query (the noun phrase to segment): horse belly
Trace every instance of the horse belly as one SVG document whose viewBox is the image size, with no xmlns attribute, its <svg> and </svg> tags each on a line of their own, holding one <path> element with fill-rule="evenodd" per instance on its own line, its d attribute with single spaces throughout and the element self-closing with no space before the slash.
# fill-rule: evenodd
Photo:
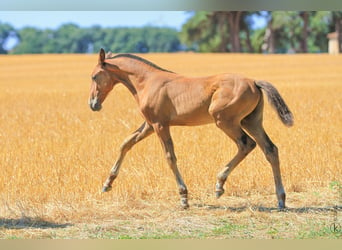
<svg viewBox="0 0 342 250">
<path fill-rule="evenodd" d="M 201 125 L 213 122 L 213 118 L 208 112 L 209 107 L 211 100 L 210 95 L 204 91 L 202 86 L 198 85 L 197 86 L 187 89 L 183 92 L 171 98 L 172 108 L 173 111 L 171 116 L 170 123 L 172 125 L 188 125 L 190 126 Z"/>
<path fill-rule="evenodd" d="M 171 116 L 170 125 L 181 126 L 195 126 L 202 125 L 214 122 L 214 120 L 212 116 L 208 113 L 208 109 L 207 107 L 203 107 L 195 110 L 192 110 L 192 112 L 188 112 L 184 113 L 176 114 L 172 117 Z"/>
</svg>

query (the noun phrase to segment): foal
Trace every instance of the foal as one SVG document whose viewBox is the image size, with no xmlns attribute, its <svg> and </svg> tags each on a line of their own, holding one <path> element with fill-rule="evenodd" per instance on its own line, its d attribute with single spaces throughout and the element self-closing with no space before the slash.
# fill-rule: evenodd
<svg viewBox="0 0 342 250">
<path fill-rule="evenodd" d="M 283 187 L 279 165 L 278 150 L 265 132 L 262 124 L 263 118 L 263 96 L 261 90 L 264 90 L 268 97 L 270 103 L 277 112 L 280 119 L 287 126 L 293 126 L 293 118 L 292 114 L 277 90 L 270 83 L 263 81 L 258 81 L 232 74 L 224 74 L 205 77 L 193 78 L 185 77 L 164 69 L 140 57 L 129 54 L 120 54 L 115 56 L 105 55 L 105 51 L 101 49 L 99 55 L 98 63 L 92 73 L 92 81 L 89 102 L 90 108 L 94 111 L 98 111 L 102 108 L 102 104 L 108 94 L 119 81 L 125 85 L 134 97 L 145 120 L 141 126 L 122 143 L 120 153 L 103 187 L 103 192 L 111 190 L 113 181 L 117 177 L 120 167 L 127 152 L 138 142 L 155 132 L 159 138 L 166 157 L 167 162 L 174 174 L 176 179 L 183 208 L 188 208 L 188 190 L 177 167 L 177 161 L 170 132 L 170 126 L 180 125 L 185 126 L 192 126 L 213 123 L 237 144 L 238 151 L 231 161 L 227 164 L 217 176 L 216 191 L 217 199 L 224 193 L 224 183 L 231 172 L 258 144 L 261 148 L 272 167 L 274 178 L 279 208 L 285 208 L 285 192 Z"/>
</svg>

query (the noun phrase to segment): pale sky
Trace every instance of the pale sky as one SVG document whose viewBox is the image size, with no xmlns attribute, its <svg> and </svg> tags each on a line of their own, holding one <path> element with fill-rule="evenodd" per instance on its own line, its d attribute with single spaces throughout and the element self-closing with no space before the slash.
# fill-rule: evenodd
<svg viewBox="0 0 342 250">
<path fill-rule="evenodd" d="M 191 15 L 187 12 L 183 11 L 0 11 L 0 22 L 10 24 L 16 28 L 22 28 L 27 26 L 31 26 L 44 29 L 49 28 L 53 29 L 57 28 L 63 24 L 72 22 L 82 27 L 89 27 L 95 25 L 99 25 L 102 27 L 116 27 L 120 26 L 139 27 L 146 26 L 171 27 L 180 30 L 183 25 Z"/>
</svg>

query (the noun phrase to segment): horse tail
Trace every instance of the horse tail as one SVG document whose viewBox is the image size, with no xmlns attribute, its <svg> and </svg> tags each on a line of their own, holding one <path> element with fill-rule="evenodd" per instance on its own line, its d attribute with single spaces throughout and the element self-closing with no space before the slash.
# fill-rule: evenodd
<svg viewBox="0 0 342 250">
<path fill-rule="evenodd" d="M 277 89 L 271 84 L 265 81 L 256 81 L 255 84 L 267 94 L 268 100 L 272 107 L 276 110 L 278 115 L 280 119 L 285 125 L 289 127 L 293 125 L 294 121 L 293 115 L 291 111 L 289 109 L 283 98 L 281 96 Z"/>
</svg>

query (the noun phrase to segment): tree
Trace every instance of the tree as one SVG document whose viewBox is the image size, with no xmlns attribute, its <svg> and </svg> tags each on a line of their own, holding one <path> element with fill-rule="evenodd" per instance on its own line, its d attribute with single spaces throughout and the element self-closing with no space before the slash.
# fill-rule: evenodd
<svg viewBox="0 0 342 250">
<path fill-rule="evenodd" d="M 229 30 L 230 31 L 229 35 L 231 48 L 231 52 L 241 52 L 240 32 L 241 16 L 243 12 L 241 11 L 228 11 L 230 12 L 226 12 L 228 18 Z"/>
<path fill-rule="evenodd" d="M 340 54 L 342 51 L 342 11 L 333 11 L 331 14 L 332 21 L 332 25 L 334 25 L 334 28 L 337 33 L 338 37 L 339 49 Z"/>
<path fill-rule="evenodd" d="M 8 52 L 5 47 L 6 44 L 10 38 L 18 36 L 16 34 L 16 33 L 15 29 L 9 24 L 0 22 L 0 54 L 7 54 Z"/>
<path fill-rule="evenodd" d="M 262 47 L 263 53 L 274 53 L 299 52 L 303 53 L 310 52 L 326 52 L 328 41 L 326 35 L 330 32 L 335 31 L 336 23 L 334 20 L 338 20 L 338 18 L 334 17 L 334 12 L 324 11 L 286 11 L 288 12 L 281 11 L 267 12 L 267 26 L 264 31 L 264 41 Z M 259 35 L 263 32 L 259 30 L 253 33 Z M 254 38 L 254 43 L 256 43 L 257 38 Z"/>
<path fill-rule="evenodd" d="M 194 14 L 187 23 L 183 25 L 182 30 L 180 34 L 181 41 L 185 43 L 189 48 L 197 50 L 201 52 L 228 52 L 231 41 L 235 41 L 234 36 L 229 34 L 229 21 L 233 22 L 234 17 L 229 20 L 229 16 L 228 12 L 208 12 L 202 11 Z M 234 50 L 235 50 L 235 46 L 231 46 Z"/>
<path fill-rule="evenodd" d="M 92 38 L 92 43 L 89 45 L 88 50 L 89 53 L 97 52 L 101 49 L 99 48 L 104 48 L 107 46 L 104 46 L 104 41 L 106 34 L 106 30 L 108 29 L 102 28 L 98 25 L 91 26 L 93 27 L 88 28 L 88 32 L 91 34 Z"/>
<path fill-rule="evenodd" d="M 283 53 L 288 52 L 292 53 L 299 52 L 308 52 L 308 36 L 310 19 L 312 14 L 311 12 L 283 11 L 275 11 L 273 12 L 268 12 L 268 20 L 267 27 L 265 31 L 264 43 L 262 47 L 264 52 L 270 53 L 283 52 Z"/>
<path fill-rule="evenodd" d="M 119 28 L 105 29 L 103 36 L 103 39 L 99 40 L 94 39 L 94 50 L 96 51 L 103 47 L 108 49 L 115 53 L 125 53 L 129 52 L 134 53 L 161 52 L 174 52 L 179 50 L 181 44 L 176 30 L 168 28 L 144 27 L 142 28 Z"/>
<path fill-rule="evenodd" d="M 143 27 L 145 28 L 106 28 L 104 29 L 99 26 L 95 26 L 88 28 L 81 28 L 75 24 L 69 23 L 61 26 L 56 30 L 52 30 L 48 29 L 42 30 L 30 27 L 25 28 L 20 30 L 18 34 L 19 38 L 19 42 L 12 52 L 19 54 L 26 53 L 90 53 L 97 51 L 101 48 L 106 48 L 116 53 L 126 53 L 130 52 L 135 53 L 160 52 L 174 52 L 179 50 L 181 46 L 177 31 L 173 29 L 169 28 Z"/>
<path fill-rule="evenodd" d="M 57 48 L 56 49 L 57 53 L 84 53 L 88 51 L 90 44 L 92 44 L 92 39 L 88 29 L 81 29 L 78 25 L 71 23 L 67 24 L 65 24 L 60 27 L 55 33 L 55 35 L 54 39 L 56 39 Z"/>
<path fill-rule="evenodd" d="M 18 35 L 19 43 L 13 49 L 12 53 L 16 54 L 33 53 L 41 53 L 41 50 L 45 43 L 46 42 L 44 34 L 41 30 L 38 30 L 32 27 L 26 27 L 20 30 L 19 29 Z"/>
<path fill-rule="evenodd" d="M 302 34 L 302 38 L 300 44 L 300 49 L 302 53 L 304 53 L 308 52 L 307 41 L 308 37 L 308 33 L 309 17 L 309 12 L 307 11 L 303 11 L 299 12 L 299 14 L 302 19 L 303 23 Z"/>
<path fill-rule="evenodd" d="M 77 25 L 71 24 L 65 24 L 55 31 L 49 29 L 43 30 L 37 29 L 32 27 L 28 27 L 21 29 L 18 33 L 20 43 L 13 49 L 13 53 L 17 54 L 30 53 L 84 53 L 86 50 L 88 41 L 82 37 L 83 33 Z"/>
<path fill-rule="evenodd" d="M 246 11 L 242 13 L 242 16 L 240 22 L 240 30 L 243 32 L 239 35 L 242 37 L 244 33 L 245 35 L 245 39 L 242 39 L 242 42 L 244 42 L 244 44 L 242 44 L 242 52 L 244 47 L 245 49 L 246 47 L 246 51 L 250 53 L 252 53 L 254 52 L 254 48 L 252 44 L 252 40 L 251 38 L 253 31 L 252 32 L 252 27 L 254 23 L 253 16 L 256 15 L 260 17 L 261 16 L 260 12 L 246 12 Z"/>
<path fill-rule="evenodd" d="M 327 11 L 318 11 L 314 12 L 309 12 L 309 21 L 308 34 L 307 40 L 308 52 L 327 52 L 328 50 L 328 40 L 326 35 L 330 32 L 329 27 L 329 23 L 331 22 L 330 18 L 331 16 L 331 12 Z"/>
<path fill-rule="evenodd" d="M 253 22 L 252 16 L 257 12 L 235 11 L 217 11 L 215 12 L 196 12 L 183 26 L 180 35 L 181 41 L 191 48 L 203 52 L 241 52 L 245 51 L 252 52 L 253 50 L 251 35 L 251 29 Z"/>
<path fill-rule="evenodd" d="M 161 52 L 159 51 L 168 52 L 174 52 L 180 50 L 181 43 L 178 37 L 178 33 L 176 30 L 168 28 L 145 27 L 141 29 L 141 36 L 143 39 L 142 43 L 146 45 L 148 49 L 147 50 L 143 47 L 144 51 L 140 51 L 143 52 Z"/>
<path fill-rule="evenodd" d="M 210 15 L 210 12 L 204 11 L 194 12 L 192 17 L 183 25 L 179 36 L 182 42 L 187 45 L 189 49 L 201 52 L 205 52 L 209 51 L 216 52 L 219 47 L 221 51 L 227 49 L 222 47 L 222 40 L 226 40 L 228 38 L 224 36 L 227 32 L 220 27 L 222 35 L 221 38 L 216 31 L 217 27 L 212 24 L 212 19 L 207 17 Z"/>
<path fill-rule="evenodd" d="M 296 43 L 297 39 L 295 38 L 296 34 L 296 25 L 298 28 L 298 19 L 294 13 L 294 11 L 290 12 L 290 11 L 286 12 L 282 11 L 276 11 L 272 12 L 269 12 L 267 26 L 265 34 L 265 40 L 264 38 L 265 43 L 263 47 L 264 52 L 272 53 L 279 52 L 295 52 L 296 48 Z"/>
</svg>

